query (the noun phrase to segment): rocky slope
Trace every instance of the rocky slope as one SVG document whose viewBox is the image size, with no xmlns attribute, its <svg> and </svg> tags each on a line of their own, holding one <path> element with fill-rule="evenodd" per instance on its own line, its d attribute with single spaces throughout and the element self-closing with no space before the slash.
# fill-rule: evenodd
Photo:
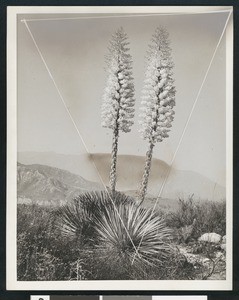
<svg viewBox="0 0 239 300">
<path fill-rule="evenodd" d="M 81 193 L 93 190 L 101 190 L 102 188 L 100 184 L 93 182 L 88 181 L 79 176 L 66 171 L 60 169 L 42 165 L 25 165 L 18 163 L 17 172 L 17 185 L 18 197 L 19 203 L 34 203 L 48 205 L 60 205 L 72 199 Z"/>
</svg>

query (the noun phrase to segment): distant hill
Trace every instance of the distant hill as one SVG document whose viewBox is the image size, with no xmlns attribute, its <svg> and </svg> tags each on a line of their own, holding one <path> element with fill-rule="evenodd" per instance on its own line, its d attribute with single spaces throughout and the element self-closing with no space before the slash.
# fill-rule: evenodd
<svg viewBox="0 0 239 300">
<path fill-rule="evenodd" d="M 104 188 L 98 183 L 88 181 L 79 176 L 60 169 L 38 164 L 28 165 L 24 165 L 18 162 L 17 173 L 18 199 L 18 204 L 36 204 L 50 206 L 48 205 L 59 206 L 70 201 L 75 197 L 84 192 L 95 190 L 103 190 Z M 160 198 L 157 202 L 156 209 L 169 210 L 174 210 L 177 206 L 177 201 L 173 199 L 164 199 Z M 156 201 L 152 195 L 148 195 L 143 204 L 146 207 L 153 207 Z M 137 191 L 124 191 L 127 195 L 135 197 L 137 200 Z"/>
<path fill-rule="evenodd" d="M 18 163 L 17 172 L 17 180 L 18 202 L 21 203 L 35 203 L 43 205 L 59 205 L 63 204 L 72 199 L 76 196 L 83 192 L 94 190 L 101 190 L 102 186 L 97 183 L 88 181 L 77 175 L 70 173 L 70 172 L 47 166 L 35 164 L 33 165 L 25 165 Z"/>
<path fill-rule="evenodd" d="M 66 170 L 81 176 L 89 181 L 95 181 L 100 182 L 97 172 L 95 168 L 96 167 L 105 184 L 108 186 L 110 165 L 110 154 L 96 153 L 89 155 L 64 155 L 52 153 L 26 153 L 18 153 L 18 160 L 24 164 L 32 164 L 37 163 L 51 166 Z M 212 200 L 220 200 L 224 198 L 226 193 L 225 188 L 211 181 L 210 179 L 195 172 L 179 170 L 172 168 L 162 194 L 162 198 L 176 199 L 179 197 L 187 197 L 192 194 L 194 194 L 194 199 L 198 198 Z M 124 191 L 137 191 L 140 184 L 143 172 L 145 157 L 130 155 L 118 155 L 117 166 L 117 189 Z M 160 188 L 167 173 L 169 166 L 163 161 L 154 158 L 152 161 L 152 167 L 149 180 L 148 194 L 155 198 L 158 195 Z M 62 178 L 57 177 L 60 181 Z"/>
</svg>

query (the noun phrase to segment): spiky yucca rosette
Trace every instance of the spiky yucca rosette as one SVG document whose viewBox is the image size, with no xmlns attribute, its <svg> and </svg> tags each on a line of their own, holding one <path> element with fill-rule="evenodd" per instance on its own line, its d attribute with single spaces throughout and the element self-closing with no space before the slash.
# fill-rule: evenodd
<svg viewBox="0 0 239 300">
<path fill-rule="evenodd" d="M 167 243 L 172 233 L 170 229 L 166 227 L 164 222 L 157 213 L 152 213 L 152 210 L 143 208 L 132 202 L 125 205 L 120 203 L 117 207 L 117 210 L 111 205 L 106 208 L 103 215 L 100 218 L 96 220 L 96 228 L 98 236 L 98 243 L 96 247 L 100 251 L 100 255 L 104 258 L 112 261 L 127 264 L 134 264 L 139 267 L 149 265 L 153 266 L 158 264 L 168 257 L 171 251 L 168 243 Z"/>
<path fill-rule="evenodd" d="M 80 239 L 80 244 L 86 244 L 96 251 L 99 259 L 106 260 L 105 263 L 112 261 L 124 265 L 132 264 L 139 268 L 146 266 L 160 265 L 170 254 L 171 250 L 168 241 L 172 233 L 170 229 L 166 227 L 164 222 L 157 213 L 153 213 L 151 209 L 142 208 L 131 198 L 119 192 L 112 194 L 106 192 L 94 192 L 79 195 L 73 202 L 59 209 L 58 216 L 59 216 L 58 227 L 65 237 Z"/>
</svg>

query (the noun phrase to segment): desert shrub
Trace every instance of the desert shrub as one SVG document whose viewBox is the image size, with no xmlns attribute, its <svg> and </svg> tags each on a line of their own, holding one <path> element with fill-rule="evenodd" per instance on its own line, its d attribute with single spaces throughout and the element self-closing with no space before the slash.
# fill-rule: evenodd
<svg viewBox="0 0 239 300">
<path fill-rule="evenodd" d="M 193 238 L 197 238 L 204 233 L 210 232 L 214 232 L 222 235 L 226 235 L 226 204 L 225 200 L 217 202 L 200 200 L 195 201 L 191 195 L 187 200 L 179 199 L 179 206 L 176 212 L 172 212 L 168 213 L 165 217 L 166 223 L 169 227 L 178 229 L 188 225 L 192 224 L 195 218 L 196 222 L 193 232 Z"/>
<path fill-rule="evenodd" d="M 43 227 L 45 228 L 49 220 L 50 215 L 47 207 L 42 207 L 38 205 L 34 204 L 32 205 L 22 204 L 18 204 L 17 209 L 17 229 L 18 233 L 27 232 L 30 227 L 32 231 L 38 230 L 36 229 Z"/>
<path fill-rule="evenodd" d="M 218 250 L 221 250 L 220 245 L 214 243 L 210 243 L 202 241 L 199 242 L 195 243 L 194 242 L 191 246 L 190 244 L 190 252 L 194 254 L 201 254 L 205 257 L 211 258 L 215 258 L 216 254 Z"/>
<path fill-rule="evenodd" d="M 59 258 L 55 257 L 48 249 L 40 246 L 40 242 L 36 239 L 32 242 L 28 239 L 27 234 L 22 233 L 18 235 L 17 246 L 17 274 L 18 280 L 55 280 L 57 277 L 57 273 L 62 272 L 65 267 Z"/>
<path fill-rule="evenodd" d="M 195 270 L 192 264 L 188 263 L 185 257 L 179 253 L 179 252 L 172 248 L 170 255 L 166 258 L 161 258 L 152 265 L 147 264 L 137 265 L 130 263 L 126 265 L 110 259 L 109 260 L 100 256 L 98 251 L 96 249 L 91 257 L 91 263 L 85 264 L 88 274 L 87 279 L 92 280 L 180 280 L 195 279 Z"/>
<path fill-rule="evenodd" d="M 23 205 L 18 205 L 17 232 L 17 274 L 18 280 L 69 280 L 74 279 L 74 272 L 75 268 L 74 263 L 80 258 L 79 249 L 77 241 L 73 241 L 62 238 L 62 236 L 56 225 L 57 217 L 55 208 L 35 205 Z"/>
<path fill-rule="evenodd" d="M 196 271 L 192 263 L 189 262 L 183 254 L 181 254 L 179 250 L 175 248 L 174 247 L 172 253 L 164 263 L 160 266 L 156 268 L 152 268 L 148 270 L 144 279 L 151 280 L 194 280 L 196 276 Z"/>
<path fill-rule="evenodd" d="M 53 237 L 51 237 L 53 230 L 55 219 L 55 213 L 54 208 L 45 207 L 37 205 L 31 205 L 19 204 L 17 211 L 17 234 L 25 233 L 27 234 L 27 238 L 34 243 L 34 240 L 38 239 L 38 243 L 41 239 L 41 246 L 47 246 L 43 243 L 47 243 L 48 239 Z M 53 236 L 54 238 L 55 232 Z"/>
</svg>

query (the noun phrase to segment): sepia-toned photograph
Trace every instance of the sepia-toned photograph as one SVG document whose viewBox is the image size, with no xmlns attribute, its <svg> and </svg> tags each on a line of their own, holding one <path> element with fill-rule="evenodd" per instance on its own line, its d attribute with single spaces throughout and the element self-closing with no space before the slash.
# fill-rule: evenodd
<svg viewBox="0 0 239 300">
<path fill-rule="evenodd" d="M 233 13 L 231 7 L 9 7 L 8 12 L 8 129 L 7 268 L 9 289 L 133 290 L 230 290 L 232 286 L 232 109 Z"/>
</svg>

